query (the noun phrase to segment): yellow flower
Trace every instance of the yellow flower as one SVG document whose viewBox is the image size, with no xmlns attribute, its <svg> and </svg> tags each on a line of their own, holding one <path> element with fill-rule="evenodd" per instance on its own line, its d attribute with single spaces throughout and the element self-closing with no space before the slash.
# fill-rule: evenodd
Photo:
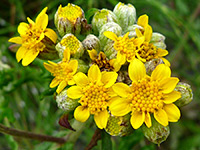
<svg viewBox="0 0 200 150">
<path fill-rule="evenodd" d="M 138 129 L 144 122 L 149 129 L 152 125 L 151 120 L 151 114 L 153 114 L 155 119 L 163 126 L 167 126 L 169 122 L 177 122 L 180 117 L 180 112 L 176 105 L 172 103 L 181 98 L 181 93 L 174 90 L 174 89 L 179 81 L 179 79 L 174 77 L 170 77 L 171 75 L 171 70 L 167 65 L 163 64 L 158 65 L 154 71 L 152 72 L 151 77 L 146 74 L 146 70 L 144 65 L 139 59 L 134 59 L 130 64 L 128 70 L 130 79 L 132 80 L 132 84 L 133 85 L 129 86 L 123 83 L 117 83 L 113 85 L 113 91 L 119 95 L 110 103 L 109 109 L 114 116 L 123 116 L 132 111 L 130 122 L 134 129 Z"/>
<path fill-rule="evenodd" d="M 96 123 L 97 126 L 101 129 L 106 127 L 109 115 L 107 109 L 108 105 L 109 107 L 109 102 L 112 97 L 114 93 L 111 87 L 115 82 L 118 76 L 116 72 L 101 72 L 97 65 L 93 64 L 88 71 L 88 76 L 81 72 L 77 73 L 74 77 L 74 80 L 77 85 L 78 86 L 73 86 L 68 89 L 67 92 L 68 96 L 73 99 L 77 99 L 80 98 L 79 102 L 81 105 L 76 108 L 74 114 L 75 119 L 81 122 L 84 122 L 89 118 L 90 114 L 94 115 L 94 119 Z"/>
<path fill-rule="evenodd" d="M 158 48 L 155 46 L 150 42 L 152 37 L 152 28 L 148 23 L 148 17 L 147 15 L 143 15 L 139 17 L 138 20 L 137 24 L 143 27 L 145 29 L 141 32 L 138 28 L 134 29 L 136 30 L 137 37 L 143 37 L 144 35 L 145 39 L 144 41 L 136 50 L 136 57 L 142 61 L 144 62 L 157 58 L 161 58 L 164 62 L 166 65 L 170 66 L 170 64 L 168 60 L 162 57 L 165 56 L 168 54 L 168 51 L 160 48 Z"/>
<path fill-rule="evenodd" d="M 55 77 L 50 84 L 50 88 L 53 88 L 59 85 L 56 91 L 58 93 L 60 93 L 67 85 L 71 85 L 75 84 L 73 77 L 77 70 L 78 66 L 78 61 L 76 60 L 70 60 L 70 51 L 65 50 L 64 53 L 64 57 L 61 62 L 57 64 L 53 62 L 49 61 L 48 60 L 49 64 L 48 63 L 44 63 L 44 67 L 50 72 L 51 72 L 54 77 Z"/>
<path fill-rule="evenodd" d="M 114 41 L 114 49 L 119 52 L 117 54 L 117 59 L 120 63 L 122 66 L 126 61 L 127 60 L 129 62 L 133 60 L 135 58 L 136 52 L 137 47 L 140 47 L 141 45 L 144 41 L 144 37 L 137 38 L 133 37 L 134 38 L 129 39 L 128 34 L 129 36 L 129 32 L 128 32 L 122 37 L 116 37 L 118 36 L 114 33 L 110 31 L 105 31 L 104 34 L 106 37 Z"/>
<path fill-rule="evenodd" d="M 97 64 L 100 70 L 107 71 L 113 71 L 118 72 L 120 70 L 121 66 L 119 62 L 118 63 L 117 59 L 112 59 L 108 60 L 108 59 L 104 53 L 102 52 L 101 51 L 98 55 L 97 52 L 95 49 L 91 49 L 93 50 L 88 50 L 89 55 L 92 61 L 92 63 Z"/>
<path fill-rule="evenodd" d="M 48 22 L 48 15 L 46 14 L 47 8 L 46 6 L 37 17 L 35 22 L 28 18 L 27 19 L 29 23 L 29 24 L 22 22 L 18 27 L 18 31 L 20 35 L 21 36 L 11 38 L 9 41 L 17 44 L 21 44 L 21 46 L 18 50 L 16 54 L 16 56 L 18 63 L 22 58 L 22 65 L 25 66 L 29 65 L 39 54 L 41 52 L 45 49 L 46 46 L 45 45 L 42 40 L 46 37 L 50 39 L 53 43 L 56 43 L 57 37 L 56 33 L 51 29 L 47 28 L 46 29 Z"/>
</svg>

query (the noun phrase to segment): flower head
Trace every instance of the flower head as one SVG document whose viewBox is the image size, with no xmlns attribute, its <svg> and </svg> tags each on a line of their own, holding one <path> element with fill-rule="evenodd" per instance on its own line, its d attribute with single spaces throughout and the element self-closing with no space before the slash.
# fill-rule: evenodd
<svg viewBox="0 0 200 150">
<path fill-rule="evenodd" d="M 18 31 L 20 35 L 21 36 L 11 38 L 9 41 L 17 44 L 21 44 L 21 46 L 18 50 L 16 54 L 16 56 L 18 63 L 21 59 L 22 61 L 22 65 L 25 66 L 29 65 L 39 54 L 41 52 L 45 51 L 46 47 L 46 39 L 44 43 L 44 39 L 48 38 L 50 41 L 51 42 L 56 43 L 57 37 L 56 33 L 51 29 L 47 28 L 46 29 L 48 22 L 48 15 L 46 14 L 47 8 L 46 6 L 37 17 L 35 22 L 28 18 L 27 19 L 29 23 L 29 24 L 22 22 L 18 27 Z"/>
<path fill-rule="evenodd" d="M 81 105 L 76 108 L 74 114 L 75 119 L 81 122 L 84 122 L 89 118 L 90 114 L 94 115 L 94 119 L 98 127 L 101 129 L 106 127 L 109 115 L 107 109 L 109 105 L 109 102 L 113 96 L 114 92 L 113 92 L 111 87 L 115 82 L 117 78 L 117 73 L 115 72 L 101 72 L 97 65 L 93 64 L 88 71 L 88 76 L 81 72 L 77 73 L 74 77 L 74 80 L 77 85 L 78 86 L 73 86 L 69 88 L 67 92 L 69 97 L 73 99 L 77 99 L 80 98 L 79 102 Z"/>
<path fill-rule="evenodd" d="M 73 77 L 77 70 L 78 66 L 78 61 L 76 60 L 70 60 L 70 51 L 66 50 L 64 52 L 64 57 L 60 63 L 57 63 L 59 64 L 49 61 L 48 60 L 49 64 L 44 62 L 44 67 L 50 72 L 51 72 L 54 77 L 55 77 L 50 84 L 50 88 L 53 88 L 59 85 L 56 91 L 59 94 L 67 85 L 71 85 L 75 84 Z"/>
<path fill-rule="evenodd" d="M 138 129 L 145 121 L 146 127 L 151 127 L 152 123 L 151 122 L 151 114 L 153 114 L 155 118 L 158 122 L 164 126 L 168 126 L 168 122 L 176 122 L 180 117 L 180 112 L 176 105 L 172 104 L 181 97 L 181 93 L 173 90 L 180 79 L 174 77 L 170 77 L 171 75 L 171 71 L 169 67 L 164 64 L 159 64 L 149 77 L 146 73 L 145 65 L 138 59 L 134 59 L 130 64 L 128 70 L 130 79 L 132 80 L 131 87 L 123 83 L 117 83 L 113 85 L 114 92 L 118 94 L 118 96 L 115 101 L 111 102 L 109 109 L 113 115 L 118 116 L 122 116 L 132 111 L 131 115 L 132 115 L 130 120 L 133 128 Z"/>
</svg>

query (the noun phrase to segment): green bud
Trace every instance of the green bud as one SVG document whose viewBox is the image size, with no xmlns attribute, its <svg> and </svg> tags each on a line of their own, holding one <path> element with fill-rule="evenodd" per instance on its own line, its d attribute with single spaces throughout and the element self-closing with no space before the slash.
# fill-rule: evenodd
<svg viewBox="0 0 200 150">
<path fill-rule="evenodd" d="M 137 28 L 141 30 L 143 30 L 143 27 L 140 26 L 136 24 L 129 26 L 128 27 L 125 31 L 127 31 L 125 33 L 129 32 L 129 38 L 136 37 L 137 36 L 136 33 L 135 29 Z"/>
<path fill-rule="evenodd" d="M 127 27 L 134 24 L 136 20 L 136 10 L 134 6 L 130 4 L 125 5 L 124 3 L 119 2 L 115 7 L 113 11 L 114 13 L 117 17 L 119 21 L 119 25 L 122 27 L 122 31 L 123 30 L 127 29 Z"/>
<path fill-rule="evenodd" d="M 78 67 L 77 72 L 80 72 L 87 73 L 88 69 L 89 69 L 89 65 L 87 65 L 84 61 L 80 59 L 76 59 L 78 62 Z"/>
<path fill-rule="evenodd" d="M 114 48 L 114 41 L 108 41 L 103 50 L 108 59 L 112 59 L 116 58 L 117 54 L 117 52 Z"/>
<path fill-rule="evenodd" d="M 59 56 L 62 60 L 63 56 L 63 53 L 65 49 L 71 50 L 70 51 L 71 57 L 75 58 L 79 58 L 83 55 L 84 51 L 83 45 L 82 44 L 74 35 L 70 33 L 71 34 L 66 34 L 62 39 L 56 46 L 56 50 L 58 51 L 59 55 Z"/>
<path fill-rule="evenodd" d="M 193 99 L 193 93 L 190 85 L 186 83 L 180 82 L 179 82 L 176 87 L 175 90 L 181 93 L 181 98 L 176 101 L 175 104 L 179 107 L 185 106 L 186 105 L 190 103 Z"/>
<path fill-rule="evenodd" d="M 113 41 L 109 39 L 105 36 L 104 36 L 103 32 L 104 33 L 106 31 L 110 31 L 114 33 L 118 36 L 122 34 L 122 29 L 117 23 L 113 22 L 109 22 L 109 23 L 104 24 L 101 29 L 99 33 L 99 39 L 101 44 L 101 48 L 103 49 L 105 45 L 106 45 L 108 41 Z"/>
<path fill-rule="evenodd" d="M 100 48 L 100 42 L 98 38 L 94 35 L 93 34 L 89 34 L 83 41 L 82 43 L 85 50 L 90 50 L 95 49 L 99 54 Z"/>
<path fill-rule="evenodd" d="M 105 24 L 109 22 L 116 22 L 117 24 L 118 20 L 117 22 L 117 18 L 113 12 L 107 9 L 104 9 L 97 11 L 93 17 L 92 22 L 92 29 L 93 29 L 95 34 L 99 34 L 98 33 L 101 29 L 101 27 Z"/>
<path fill-rule="evenodd" d="M 145 126 L 147 125 L 143 125 L 142 128 L 143 133 L 146 138 L 150 141 L 156 144 L 158 144 L 158 145 L 166 140 L 170 133 L 170 131 L 169 126 L 163 126 L 156 121 L 155 120 L 153 117 L 152 122 L 152 126 L 149 128 Z"/>
<path fill-rule="evenodd" d="M 84 13 L 82 9 L 78 6 L 73 4 L 68 3 L 68 5 L 64 7 L 61 6 L 63 5 L 60 5 L 55 15 L 55 21 L 54 19 L 55 25 L 60 35 L 63 36 L 68 33 L 71 33 L 77 35 L 80 33 L 81 29 L 81 21 L 83 17 L 84 19 Z"/>
<path fill-rule="evenodd" d="M 132 132 L 133 134 L 133 129 L 131 125 L 129 119 L 130 121 L 130 114 L 124 115 L 126 116 L 118 117 L 114 116 L 110 114 L 109 118 L 108 119 L 107 125 L 105 129 L 105 131 L 109 134 L 113 136 L 126 136 L 131 134 Z"/>
<path fill-rule="evenodd" d="M 63 90 L 61 93 L 56 96 L 56 101 L 59 108 L 67 112 L 73 111 L 78 105 L 79 105 L 78 100 L 76 100 L 72 99 L 67 96 L 67 90 Z"/>
<path fill-rule="evenodd" d="M 154 32 L 153 34 L 152 32 L 152 37 L 150 42 L 154 44 L 154 46 L 158 47 L 156 48 L 166 49 L 165 38 L 166 37 L 162 35 L 162 34 Z"/>
<path fill-rule="evenodd" d="M 163 60 L 160 58 L 156 58 L 158 59 L 153 59 L 149 61 L 148 60 L 145 64 L 146 69 L 146 73 L 149 75 L 151 75 L 151 74 L 156 67 L 160 64 L 164 64 Z"/>
</svg>

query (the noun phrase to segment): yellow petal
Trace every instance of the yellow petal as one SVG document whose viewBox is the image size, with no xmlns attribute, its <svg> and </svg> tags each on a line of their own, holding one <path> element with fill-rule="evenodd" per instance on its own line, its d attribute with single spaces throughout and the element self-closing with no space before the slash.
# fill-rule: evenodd
<svg viewBox="0 0 200 150">
<path fill-rule="evenodd" d="M 79 121 L 82 122 L 84 122 L 89 118 L 90 114 L 89 110 L 83 106 L 79 106 L 75 109 L 74 114 L 74 118 Z"/>
<path fill-rule="evenodd" d="M 56 91 L 58 94 L 67 86 L 67 82 L 66 81 L 62 81 L 59 85 Z"/>
<path fill-rule="evenodd" d="M 136 45 L 139 46 L 144 43 L 145 37 L 143 35 L 142 37 L 136 38 L 135 38 L 133 42 L 135 46 Z"/>
<path fill-rule="evenodd" d="M 97 127 L 101 129 L 106 128 L 107 123 L 109 115 L 107 111 L 108 110 L 106 110 L 99 112 L 99 113 L 94 115 L 94 119 L 97 126 Z"/>
<path fill-rule="evenodd" d="M 22 44 L 22 40 L 21 37 L 14 37 L 10 39 L 7 41 L 18 44 Z"/>
<path fill-rule="evenodd" d="M 166 106 L 165 104 L 163 108 L 166 113 L 167 113 L 168 119 L 170 122 L 177 122 L 179 120 L 180 116 L 181 116 L 180 111 L 176 105 L 172 104 L 167 104 Z"/>
<path fill-rule="evenodd" d="M 117 59 L 111 59 L 109 62 L 110 65 L 113 66 L 115 72 L 118 72 L 120 70 L 121 66 L 121 65 L 118 61 Z"/>
<path fill-rule="evenodd" d="M 52 73 L 54 70 L 54 66 L 51 65 L 45 62 L 43 63 L 45 64 L 43 64 L 46 69 L 50 72 Z"/>
<path fill-rule="evenodd" d="M 77 72 L 78 66 L 78 61 L 76 60 L 71 60 L 69 63 L 70 68 L 73 70 L 72 73 L 73 74 L 75 74 Z"/>
<path fill-rule="evenodd" d="M 157 56 L 158 55 L 160 57 L 168 55 L 168 51 L 160 48 L 158 48 Z"/>
<path fill-rule="evenodd" d="M 36 22 L 35 22 L 38 28 L 40 28 L 44 31 L 46 28 L 48 24 L 48 15 L 46 14 L 40 14 L 42 15 L 38 15 L 36 19 Z"/>
<path fill-rule="evenodd" d="M 55 43 L 56 43 L 57 39 L 57 35 L 52 29 L 48 28 L 45 30 L 45 36 L 46 36 L 50 39 Z"/>
<path fill-rule="evenodd" d="M 142 58 L 138 52 L 138 49 L 136 52 L 137 59 L 138 59 L 143 62 L 145 63 L 146 61 L 146 59 Z"/>
<path fill-rule="evenodd" d="M 68 81 L 68 85 L 74 85 L 75 83 L 74 79 L 72 79 Z"/>
<path fill-rule="evenodd" d="M 130 120 L 131 124 L 134 129 L 138 129 L 144 122 L 145 118 L 145 113 L 144 112 L 140 112 L 136 111 L 134 112 L 133 112 Z"/>
<path fill-rule="evenodd" d="M 116 82 L 118 75 L 116 72 L 103 72 L 102 75 L 102 79 L 101 80 L 104 85 L 105 88 L 109 88 L 110 87 Z"/>
<path fill-rule="evenodd" d="M 107 93 L 107 94 L 112 97 L 117 96 L 118 96 L 117 93 L 116 94 L 112 88 L 113 87 L 108 88 Z"/>
<path fill-rule="evenodd" d="M 114 33 L 110 31 L 106 31 L 102 34 L 105 34 L 103 35 L 110 39 L 114 41 L 118 40 L 117 39 L 117 35 Z"/>
<path fill-rule="evenodd" d="M 169 67 L 170 67 L 170 63 L 167 59 L 163 58 L 161 58 L 165 64 L 166 65 Z"/>
<path fill-rule="evenodd" d="M 145 123 L 148 128 L 150 128 L 152 126 L 151 117 L 149 113 L 147 112 L 145 115 Z"/>
<path fill-rule="evenodd" d="M 21 22 L 18 27 L 18 32 L 21 36 L 26 35 L 27 30 L 28 32 L 29 25 L 27 23 L 23 22 Z"/>
<path fill-rule="evenodd" d="M 139 29 L 137 28 L 135 29 L 136 33 L 136 34 L 138 38 L 143 37 L 143 35 Z"/>
<path fill-rule="evenodd" d="M 150 42 L 152 35 L 152 27 L 149 25 L 147 25 L 144 32 L 145 40 L 146 42 Z"/>
<path fill-rule="evenodd" d="M 117 83 L 112 86 L 112 87 L 115 93 L 116 93 L 120 96 L 123 97 L 127 97 L 129 93 L 130 95 L 131 91 L 130 88 L 127 84 L 121 83 Z"/>
<path fill-rule="evenodd" d="M 138 80 L 140 80 L 146 76 L 146 69 L 144 65 L 140 60 L 136 59 L 134 59 L 130 64 L 128 68 L 129 76 L 132 81 L 134 81 L 138 82 Z"/>
<path fill-rule="evenodd" d="M 123 65 L 126 61 L 126 56 L 121 54 L 119 51 L 117 54 L 117 61 L 121 64 L 119 65 Z"/>
<path fill-rule="evenodd" d="M 148 24 L 148 16 L 146 14 L 141 16 L 138 18 L 138 20 L 137 24 L 145 28 L 146 28 L 146 27 Z"/>
<path fill-rule="evenodd" d="M 62 61 L 64 61 L 68 62 L 70 59 L 70 50 L 69 49 L 65 49 L 63 53 L 63 57 Z"/>
<path fill-rule="evenodd" d="M 18 62 L 23 58 L 24 58 L 25 54 L 27 53 L 27 49 L 25 47 L 21 46 L 17 51 L 16 54 L 16 58 Z"/>
<path fill-rule="evenodd" d="M 35 22 L 28 17 L 27 18 L 27 19 L 30 25 L 31 24 L 35 24 Z"/>
<path fill-rule="evenodd" d="M 82 72 L 78 72 L 73 78 L 75 82 L 78 86 L 83 87 L 87 86 L 89 84 L 89 80 L 87 76 L 83 73 Z"/>
<path fill-rule="evenodd" d="M 162 80 L 170 77 L 171 75 L 171 71 L 169 67 L 164 64 L 162 64 L 158 65 L 155 69 L 155 71 L 154 69 L 151 75 L 151 80 L 155 81 L 158 80 L 156 81 L 161 81 Z"/>
<path fill-rule="evenodd" d="M 55 67 L 59 66 L 58 65 L 57 63 L 50 61 L 48 61 L 49 64 Z"/>
<path fill-rule="evenodd" d="M 67 94 L 70 98 L 75 99 L 76 99 L 80 98 L 83 94 L 82 88 L 78 86 L 74 86 L 70 87 L 67 91 Z"/>
<path fill-rule="evenodd" d="M 94 49 L 90 50 L 87 50 L 90 57 L 90 59 L 94 61 L 97 57 L 97 51 Z"/>
<path fill-rule="evenodd" d="M 100 70 L 97 65 L 93 64 L 89 69 L 88 72 L 88 76 L 89 80 L 93 82 L 97 82 L 97 83 L 102 80 L 101 79 L 102 74 L 101 74 Z"/>
<path fill-rule="evenodd" d="M 175 77 L 172 77 L 165 79 L 160 82 L 160 87 L 163 93 L 169 93 L 173 91 L 179 81 L 179 79 Z"/>
<path fill-rule="evenodd" d="M 160 109 L 154 112 L 154 117 L 161 125 L 166 126 L 168 125 L 168 118 L 167 113 L 162 109 Z"/>
<path fill-rule="evenodd" d="M 38 55 L 39 53 L 40 52 L 33 49 L 29 49 L 29 51 L 28 49 L 24 56 L 22 61 L 22 65 L 25 66 L 29 65 Z"/>
<path fill-rule="evenodd" d="M 181 93 L 177 91 L 172 91 L 171 93 L 167 94 L 166 93 L 163 97 L 163 101 L 165 104 L 169 104 L 174 102 L 180 98 L 181 98 Z"/>
<path fill-rule="evenodd" d="M 56 78 L 54 78 L 51 82 L 49 86 L 51 87 L 49 88 L 53 88 L 57 86 L 60 82 L 60 80 Z"/>
<path fill-rule="evenodd" d="M 123 116 L 127 114 L 131 111 L 131 109 L 128 102 L 127 103 L 126 99 L 118 97 L 114 97 L 116 98 L 112 98 L 110 103 L 109 104 L 109 109 L 114 116 Z"/>
</svg>

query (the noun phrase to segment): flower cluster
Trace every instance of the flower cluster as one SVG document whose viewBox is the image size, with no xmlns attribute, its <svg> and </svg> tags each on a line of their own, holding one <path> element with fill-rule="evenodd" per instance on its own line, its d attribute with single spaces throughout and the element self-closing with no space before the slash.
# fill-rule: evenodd
<svg viewBox="0 0 200 150">
<path fill-rule="evenodd" d="M 27 66 L 37 57 L 43 59 L 49 59 L 48 63 L 44 62 L 44 66 L 54 77 L 50 84 L 50 88 L 57 87 L 56 94 L 57 92 L 56 100 L 60 108 L 69 113 L 73 111 L 75 119 L 81 122 L 85 122 L 90 116 L 94 116 L 94 121 L 98 128 L 106 130 L 110 135 L 117 136 L 124 136 L 131 133 L 138 128 L 142 127 L 145 136 L 153 142 L 158 144 L 162 142 L 157 139 L 153 140 L 158 129 L 166 130 L 166 134 L 161 139 L 166 139 L 169 134 L 169 122 L 176 122 L 180 119 L 181 113 L 177 104 L 186 105 L 192 100 L 191 94 L 184 94 L 189 92 L 191 93 L 190 86 L 186 85 L 188 89 L 184 88 L 177 77 L 171 77 L 170 62 L 164 56 L 168 55 L 165 43 L 165 38 L 162 34 L 153 32 L 152 28 L 149 24 L 149 19 L 147 15 L 143 15 L 136 19 L 136 11 L 133 5 L 130 4 L 126 5 L 120 2 L 115 7 L 113 11 L 105 9 L 99 10 L 94 13 L 92 18 L 91 25 L 87 23 L 84 12 L 80 7 L 73 4 L 69 4 L 64 7 L 60 5 L 55 15 L 55 25 L 59 35 L 56 34 L 52 29 L 46 28 L 48 23 L 48 15 L 46 14 L 47 8 L 43 9 L 34 22 L 28 17 L 29 24 L 25 23 L 20 23 L 18 30 L 20 37 L 11 38 L 8 42 L 13 42 L 21 45 L 16 54 L 17 61 L 22 60 L 22 65 Z M 86 38 L 80 41 L 80 35 L 84 37 Z M 57 36 L 61 36 L 60 40 L 57 40 Z M 49 61 L 58 59 L 61 61 Z M 149 134 L 152 129 L 153 135 Z"/>
</svg>

